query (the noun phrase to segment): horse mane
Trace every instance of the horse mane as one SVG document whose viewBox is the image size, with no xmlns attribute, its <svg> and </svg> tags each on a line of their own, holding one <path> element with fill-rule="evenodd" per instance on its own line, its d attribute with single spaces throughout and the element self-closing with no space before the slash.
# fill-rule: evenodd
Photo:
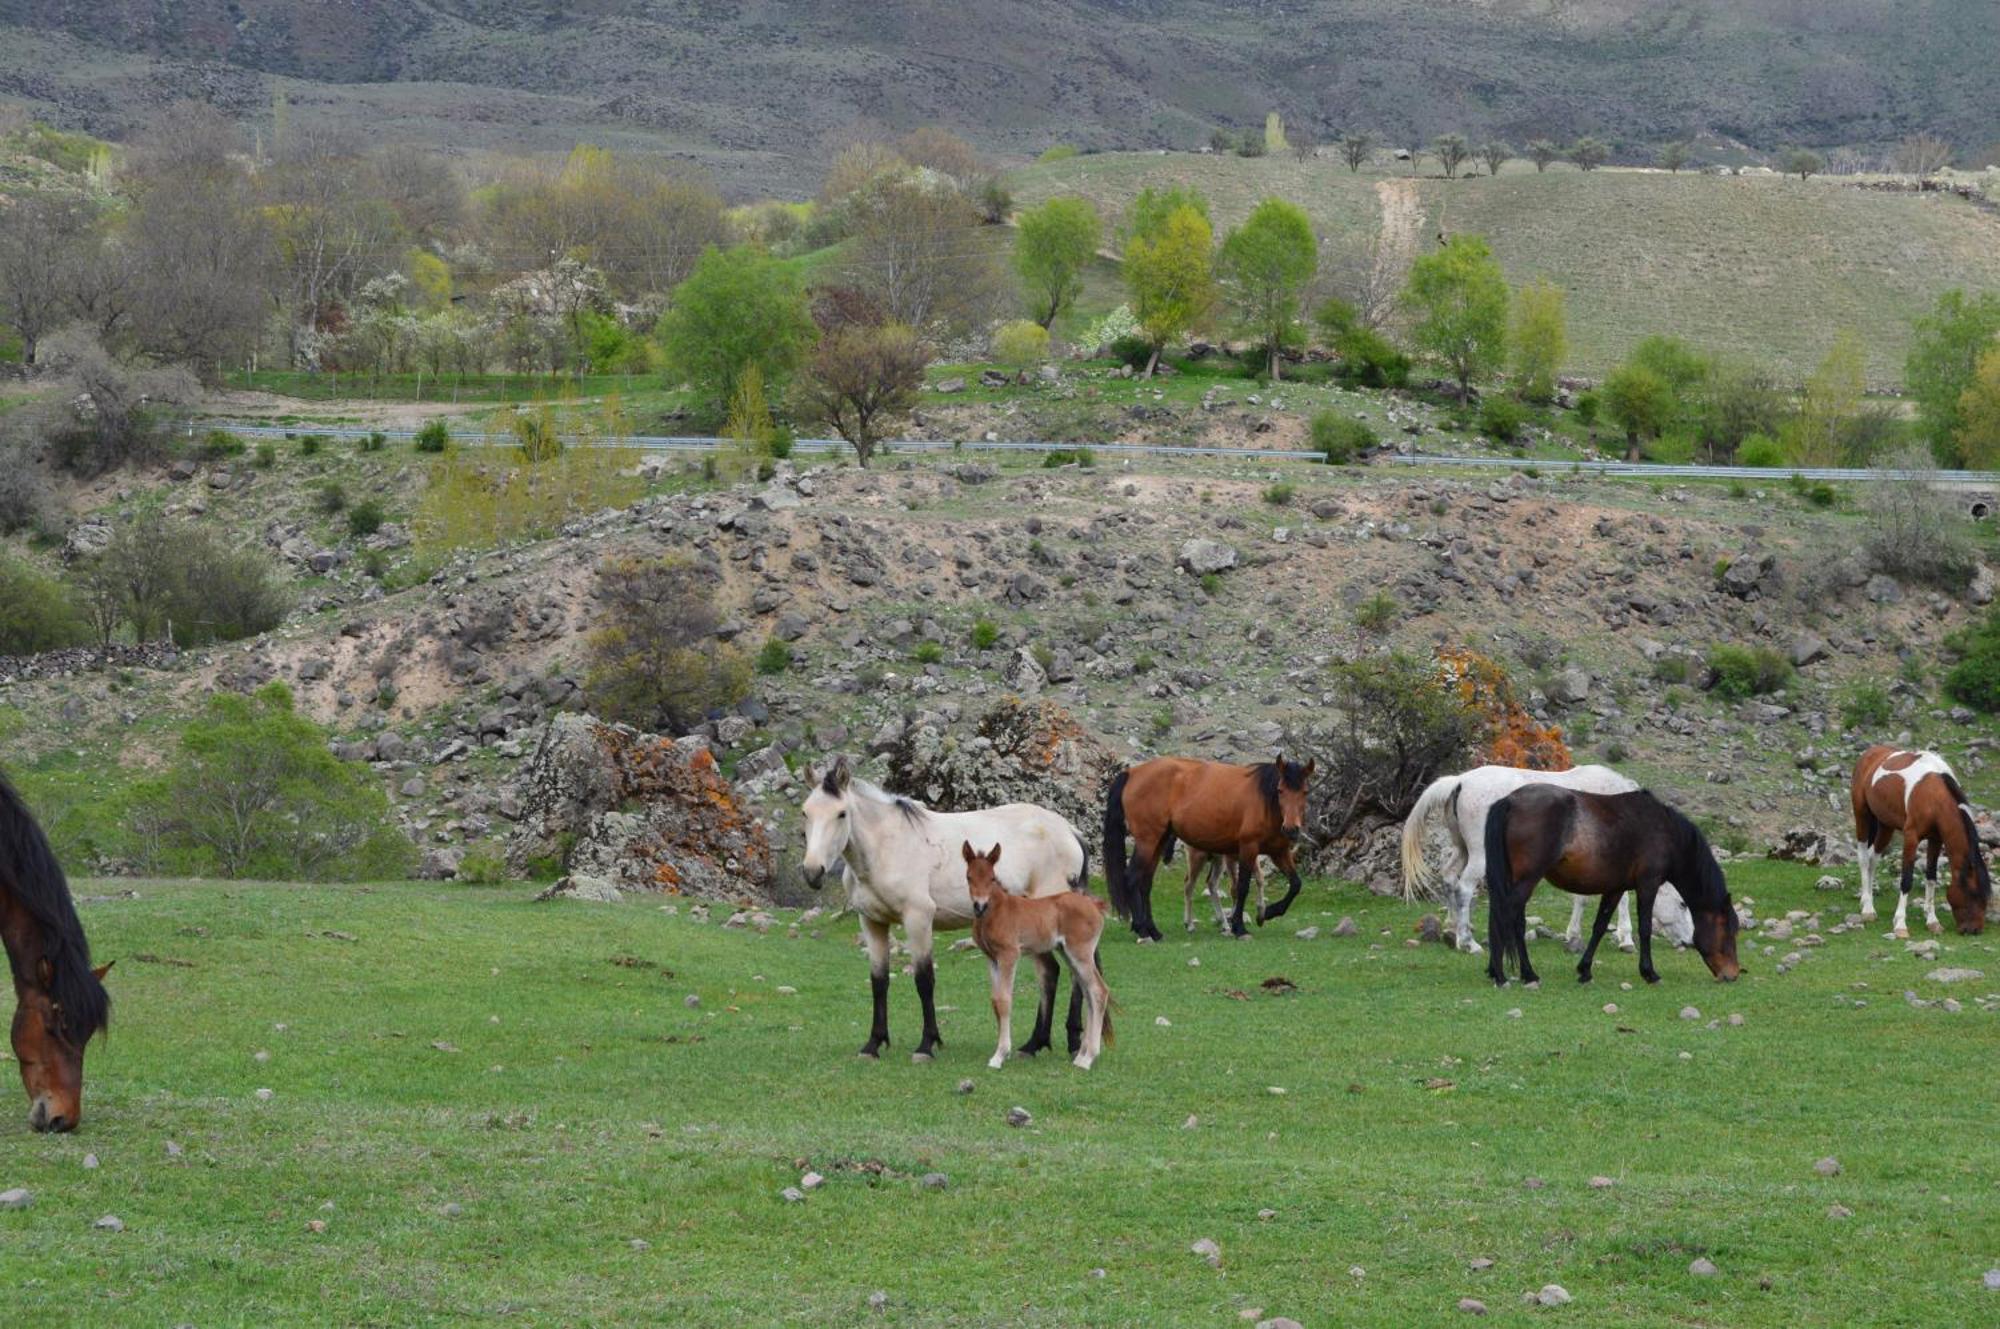
<svg viewBox="0 0 2000 1329">
<path fill-rule="evenodd" d="M 1259 763 L 1251 767 L 1256 786 L 1272 818 L 1282 820 L 1279 797 L 1281 786 L 1294 789 L 1302 788 L 1305 777 L 1304 764 L 1281 760 Z"/>
<path fill-rule="evenodd" d="M 61 1008 L 64 1033 L 80 1047 L 97 1031 L 108 1027 L 110 997 L 91 969 L 89 947 L 65 877 L 45 836 L 13 786 L 0 773 L 0 885 L 18 901 L 44 933 L 44 950 L 53 970 L 52 997 Z"/>
<path fill-rule="evenodd" d="M 1724 909 L 1734 920 L 1734 909 L 1728 905 L 1729 896 L 1725 879 L 1711 846 L 1699 826 L 1677 809 L 1646 790 L 1647 796 L 1661 809 L 1676 840 L 1678 855 L 1683 861 L 1693 859 L 1693 881 L 1683 881 L 1684 873 L 1676 872 L 1671 880 L 1691 908 Z"/>
<path fill-rule="evenodd" d="M 1989 866 L 1964 792 L 1951 774 L 1945 773 L 1940 776 L 1955 804 L 1975 869 L 1975 897 L 1982 905 L 1991 900 L 1992 886 Z"/>
<path fill-rule="evenodd" d="M 913 825 L 921 823 L 930 811 L 925 805 L 905 796 L 894 794 L 864 780 L 855 777 L 851 782 L 851 788 L 858 791 L 873 801 L 889 806 L 902 815 L 906 822 Z M 828 792 L 839 793 L 836 788 Z"/>
</svg>

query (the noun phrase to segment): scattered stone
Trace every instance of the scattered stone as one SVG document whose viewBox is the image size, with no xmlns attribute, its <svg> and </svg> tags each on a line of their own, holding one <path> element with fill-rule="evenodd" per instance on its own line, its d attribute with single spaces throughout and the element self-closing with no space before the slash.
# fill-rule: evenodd
<svg viewBox="0 0 2000 1329">
<path fill-rule="evenodd" d="M 87 1170 L 94 1170 L 100 1167 L 100 1163 L 98 1157 L 93 1153 L 87 1153 L 82 1160 L 82 1167 Z"/>
<path fill-rule="evenodd" d="M 1184 542 L 1179 551 L 1179 565 L 1197 576 L 1224 571 L 1237 565 L 1237 551 L 1230 545 L 1210 539 L 1197 537 Z"/>
<path fill-rule="evenodd" d="M 1947 984 L 1968 981 L 1977 981 L 1984 977 L 1983 970 L 1961 967 L 1944 967 L 1929 972 L 1925 977 L 1930 981 Z"/>
<path fill-rule="evenodd" d="M 920 1179 L 920 1184 L 924 1189 L 935 1190 L 943 1190 L 949 1188 L 949 1179 L 947 1174 L 940 1172 L 930 1172 L 923 1175 Z"/>
<path fill-rule="evenodd" d="M 1016 1128 L 1023 1128 L 1029 1125 L 1033 1120 L 1032 1116 L 1024 1107 L 1014 1106 L 1007 1111 L 1005 1118 L 1007 1124 Z"/>
<path fill-rule="evenodd" d="M 816 1190 L 824 1184 L 825 1178 L 816 1171 L 808 1171 L 802 1177 L 799 1184 L 801 1189 L 808 1192 Z"/>
<path fill-rule="evenodd" d="M 972 1078 L 964 1078 L 957 1084 L 955 1092 L 961 1096 L 974 1094 L 976 1083 Z"/>
<path fill-rule="evenodd" d="M 1828 1156 L 1817 1160 L 1813 1166 L 1815 1173 L 1822 1177 L 1830 1178 L 1841 1174 L 1842 1170 L 1841 1164 L 1834 1157 Z"/>
<path fill-rule="evenodd" d="M 1746 1022 L 1745 1017 L 1740 1013 L 1731 1013 L 1728 1018 L 1728 1024 L 1732 1027 L 1743 1027 Z"/>
<path fill-rule="evenodd" d="M 1689 1273 L 1694 1276 L 1701 1277 L 1715 1277 L 1720 1273 L 1717 1266 L 1705 1257 L 1698 1257 L 1689 1265 Z"/>
<path fill-rule="evenodd" d="M 645 1239 L 641 1238 L 631 1238 L 628 1243 L 629 1248 L 636 1252 L 643 1252 L 651 1249 L 651 1243 Z"/>
<path fill-rule="evenodd" d="M 788 1203 L 799 1203 L 805 1201 L 805 1193 L 797 1187 L 786 1187 L 781 1192 L 781 1198 Z"/>
<path fill-rule="evenodd" d="M 1560 1285 L 1551 1283 L 1543 1286 L 1536 1295 L 1536 1300 L 1544 1307 L 1556 1307 L 1569 1304 L 1572 1300 L 1571 1295 Z"/>
<path fill-rule="evenodd" d="M 1185 1120 L 1183 1124 L 1183 1130 L 1193 1130 L 1197 1128 L 1199 1124 L 1199 1117 L 1195 1114 L 1190 1114 Z"/>
<path fill-rule="evenodd" d="M 305 1226 L 307 1232 L 314 1234 L 322 1234 L 326 1232 L 328 1226 L 325 1220 L 314 1219 L 307 1222 Z"/>
<path fill-rule="evenodd" d="M 453 1219 L 463 1216 L 463 1206 L 456 1202 L 451 1202 L 444 1205 L 440 1211 L 442 1216 L 449 1219 Z"/>
<path fill-rule="evenodd" d="M 14 1188 L 0 1192 L 0 1209 L 24 1209 L 33 1203 L 33 1192 L 24 1188 Z"/>
<path fill-rule="evenodd" d="M 689 993 L 684 999 L 684 1006 L 688 1009 L 698 1009 L 701 1005 L 701 998 L 696 994 Z"/>
<path fill-rule="evenodd" d="M 1277 1216 L 1277 1210 L 1269 1208 L 1262 1208 L 1257 1211 L 1257 1216 L 1260 1221 L 1269 1221 L 1273 1219 Z"/>
<path fill-rule="evenodd" d="M 165 1152 L 168 1157 L 173 1158 L 181 1157 L 183 1154 L 183 1148 L 176 1142 L 170 1139 L 165 1142 Z"/>
<path fill-rule="evenodd" d="M 1488 1308 L 1483 1302 L 1475 1298 L 1467 1297 L 1460 1299 L 1457 1304 L 1457 1309 L 1462 1312 L 1475 1315 L 1484 1315 L 1488 1313 Z"/>
<path fill-rule="evenodd" d="M 1827 1212 L 1827 1218 L 1835 1220 L 1844 1220 L 1852 1217 L 1852 1211 L 1845 1206 L 1837 1203 L 1830 1206 Z"/>
<path fill-rule="evenodd" d="M 1615 1015 L 1620 1011 L 1616 1002 L 1606 1002 L 1602 1008 L 1603 1013 L 1610 1015 Z"/>
<path fill-rule="evenodd" d="M 1220 1268 L 1222 1261 L 1221 1251 L 1218 1244 L 1210 1238 L 1202 1238 L 1194 1242 L 1190 1248 L 1191 1253 L 1201 1258 L 1213 1268 Z"/>
<path fill-rule="evenodd" d="M 1350 937 L 1358 934 L 1358 927 L 1354 919 L 1350 916 L 1343 916 L 1336 925 L 1332 934 L 1337 937 Z"/>
<path fill-rule="evenodd" d="M 1986 1290 L 2000 1292 L 2000 1267 L 1987 1270 L 1983 1276 L 1983 1285 Z"/>
<path fill-rule="evenodd" d="M 1511 1008 L 1505 1012 L 1505 1017 L 1511 1019 L 1520 1019 L 1524 1017 L 1524 1011 L 1520 1008 Z"/>
<path fill-rule="evenodd" d="M 1683 1020 L 1694 1021 L 1700 1020 L 1701 1014 L 1698 1008 L 1691 1006 L 1684 1006 L 1679 1013 L 1679 1018 Z"/>
<path fill-rule="evenodd" d="M 1475 1272 L 1482 1272 L 1493 1267 L 1496 1263 L 1493 1259 L 1486 1257 L 1477 1257 L 1469 1262 L 1468 1268 Z"/>
<path fill-rule="evenodd" d="M 274 1096 L 274 1091 L 269 1088 L 261 1087 L 255 1091 L 255 1097 L 260 1101 L 270 1101 Z"/>
<path fill-rule="evenodd" d="M 886 1291 L 876 1290 L 870 1294 L 867 1300 L 867 1305 L 872 1312 L 881 1313 L 885 1311 L 890 1299 Z"/>
<path fill-rule="evenodd" d="M 1257 1322 L 1255 1329 L 1303 1329 L 1302 1324 L 1292 1318 L 1282 1317 L 1274 1317 Z"/>
<path fill-rule="evenodd" d="M 1295 934 L 1298 939 L 1308 941 L 1316 939 L 1319 934 L 1320 930 L 1317 926 L 1309 926 L 1299 930 Z"/>
<path fill-rule="evenodd" d="M 1524 1179 L 1523 1188 L 1529 1190 L 1537 1190 L 1544 1189 L 1547 1184 L 1545 1180 L 1538 1177 L 1531 1176 Z"/>
<path fill-rule="evenodd" d="M 1610 1177 L 1600 1175 L 1591 1177 L 1588 1184 L 1591 1189 L 1607 1189 L 1616 1186 L 1616 1180 Z"/>
</svg>

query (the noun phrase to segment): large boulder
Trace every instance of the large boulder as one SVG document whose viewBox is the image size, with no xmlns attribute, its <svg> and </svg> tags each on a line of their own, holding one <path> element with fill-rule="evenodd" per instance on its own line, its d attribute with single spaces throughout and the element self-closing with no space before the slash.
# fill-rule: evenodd
<svg viewBox="0 0 2000 1329">
<path fill-rule="evenodd" d="M 1238 552 L 1228 544 L 1204 537 L 1195 537 L 1184 542 L 1179 552 L 1178 563 L 1189 572 L 1198 575 L 1220 572 L 1236 566 Z"/>
<path fill-rule="evenodd" d="M 742 804 L 703 740 L 670 740 L 582 714 L 559 714 L 551 721 L 516 786 L 522 814 L 507 844 L 509 868 L 522 875 L 536 862 L 559 861 L 565 874 L 552 893 L 601 900 L 604 881 L 625 892 L 666 892 L 720 900 L 769 903 L 774 861 L 763 827 Z"/>
<path fill-rule="evenodd" d="M 956 732 L 938 720 L 926 718 L 907 725 L 888 748 L 889 786 L 942 811 L 963 811 L 1012 802 L 1032 802 L 1060 812 L 1091 842 L 1089 831 L 1102 820 L 1104 791 L 1121 763 L 1111 749 L 1056 703 L 1007 697 L 979 719 L 971 733 Z"/>
</svg>

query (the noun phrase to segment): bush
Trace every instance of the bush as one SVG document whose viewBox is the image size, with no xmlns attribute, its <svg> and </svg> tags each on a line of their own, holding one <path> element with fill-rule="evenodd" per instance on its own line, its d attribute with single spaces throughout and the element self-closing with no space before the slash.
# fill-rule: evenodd
<svg viewBox="0 0 2000 1329">
<path fill-rule="evenodd" d="M 1072 465 L 1088 468 L 1094 466 L 1094 454 L 1087 448 L 1056 449 L 1045 455 L 1042 465 L 1044 469 L 1054 469 Z"/>
<path fill-rule="evenodd" d="M 1482 401 L 1479 416 L 1480 430 L 1493 440 L 1503 443 L 1512 442 L 1520 432 L 1527 418 L 1527 411 L 1518 401 L 1503 395 L 1491 394 Z"/>
<path fill-rule="evenodd" d="M 1753 434 L 1743 440 L 1734 456 L 1736 464 L 1747 467 L 1762 468 L 1777 468 L 1785 463 L 1785 450 L 1778 440 L 1762 434 Z"/>
<path fill-rule="evenodd" d="M 586 686 L 593 707 L 600 716 L 670 735 L 685 734 L 712 711 L 735 704 L 748 695 L 751 664 L 740 651 L 714 638 L 721 619 L 710 598 L 717 579 L 711 569 L 678 554 L 655 559 L 620 557 L 601 564 L 595 576 L 600 625 L 588 638 L 589 665 Z"/>
<path fill-rule="evenodd" d="M 314 433 L 301 435 L 298 439 L 299 452 L 302 456 L 311 457 L 319 453 L 325 441 L 325 436 Z"/>
<path fill-rule="evenodd" d="M 788 669 L 794 658 L 792 648 L 785 642 L 776 638 L 768 638 L 755 659 L 756 672 L 763 675 L 776 675 Z"/>
<path fill-rule="evenodd" d="M 350 533 L 356 537 L 364 537 L 372 535 L 379 531 L 387 518 L 380 503 L 369 498 L 348 511 L 348 524 Z"/>
<path fill-rule="evenodd" d="M 1045 164 L 1069 159 L 1078 156 L 1078 149 L 1073 145 L 1066 143 L 1057 143 L 1044 150 L 1039 156 L 1037 160 Z"/>
<path fill-rule="evenodd" d="M 1394 346 L 1386 337 L 1372 329 L 1356 326 L 1339 334 L 1333 341 L 1333 349 L 1340 358 L 1339 371 L 1343 378 L 1359 386 L 1386 389 L 1402 388 L 1407 385 L 1412 365 L 1410 358 Z"/>
<path fill-rule="evenodd" d="M 1794 676 L 1793 666 L 1783 654 L 1770 647 L 1748 647 L 1719 643 L 1710 649 L 1707 660 L 1716 677 L 1714 691 L 1727 699 L 1739 699 L 1776 692 L 1789 684 Z"/>
<path fill-rule="evenodd" d="M 1474 708 L 1443 678 L 1431 662 L 1398 652 L 1371 655 L 1331 666 L 1334 728 L 1327 741 L 1316 744 L 1322 766 L 1312 785 L 1310 832 L 1323 844 L 1344 834 L 1359 816 L 1402 819 L 1424 787 L 1440 773 L 1470 766 L 1474 745 L 1482 740 L 1486 725 Z"/>
<path fill-rule="evenodd" d="M 1864 681 L 1852 685 L 1841 698 L 1840 709 L 1843 722 L 1850 729 L 1878 731 L 1886 727 L 1893 719 L 1893 707 L 1888 692 L 1873 682 Z"/>
<path fill-rule="evenodd" d="M 1687 658 L 1680 655 L 1662 655 L 1653 662 L 1653 677 L 1658 681 L 1675 685 L 1684 684 L 1689 681 L 1690 670 Z"/>
<path fill-rule="evenodd" d="M 424 423 L 417 431 L 413 440 L 413 450 L 422 453 L 443 453 L 448 447 L 450 440 L 449 428 L 442 418 L 433 417 Z"/>
<path fill-rule="evenodd" d="M 991 648 L 997 643 L 999 636 L 999 629 L 992 621 L 983 618 L 976 621 L 972 627 L 970 639 L 974 649 L 983 651 Z"/>
<path fill-rule="evenodd" d="M 269 440 L 263 440 L 258 443 L 255 450 L 254 463 L 258 468 L 267 470 L 273 468 L 277 461 L 277 449 L 275 443 Z"/>
<path fill-rule="evenodd" d="M 460 861 L 453 878 L 460 882 L 476 885 L 499 885 L 510 879 L 504 855 L 489 846 L 478 846 L 468 851 Z"/>
<path fill-rule="evenodd" d="M 1977 710 L 1989 713 L 2000 711 L 2000 608 L 1995 608 L 1975 624 L 1948 637 L 1946 645 L 1960 657 L 1945 676 L 1944 689 L 1947 695 Z"/>
<path fill-rule="evenodd" d="M 1359 454 L 1376 446 L 1378 441 L 1372 429 L 1364 422 L 1331 410 L 1322 410 L 1312 417 L 1310 425 L 1312 449 L 1322 452 L 1328 464 L 1347 464 Z"/>
<path fill-rule="evenodd" d="M 1199 583 L 1205 594 L 1214 599 L 1220 595 L 1223 585 L 1223 580 L 1219 573 L 1210 572 L 1201 575 Z"/>
<path fill-rule="evenodd" d="M 180 371 L 141 369 L 117 359 L 86 334 L 71 331 L 49 341 L 45 362 L 61 368 L 61 375 L 39 399 L 4 416 L 7 436 L 45 447 L 57 467 L 90 479 L 123 465 L 155 461 L 167 451 L 168 418 L 174 403 L 192 398 L 195 386 L 192 377 Z"/>
<path fill-rule="evenodd" d="M 218 460 L 242 455 L 247 449 L 243 439 L 225 430 L 217 429 L 208 432 L 199 445 L 198 454 L 203 460 Z"/>
<path fill-rule="evenodd" d="M 1393 626 L 1400 612 L 1400 607 L 1395 598 L 1385 591 L 1378 590 L 1371 596 L 1357 605 L 1352 614 L 1352 621 L 1358 630 L 1372 636 L 1380 636 Z"/>
<path fill-rule="evenodd" d="M 923 665 L 939 664 L 944 659 L 944 650 L 941 644 L 935 641 L 926 640 L 918 644 L 912 654 L 913 661 Z"/>
<path fill-rule="evenodd" d="M 62 584 L 0 551 L 0 656 L 25 655 L 75 645 L 88 639 L 87 628 Z"/>
<path fill-rule="evenodd" d="M 1142 370 L 1151 360 L 1153 347 L 1151 342 L 1136 334 L 1118 335 L 1105 345 L 1106 353 L 1116 360 L 1136 370 Z"/>
<path fill-rule="evenodd" d="M 1271 485 L 1263 491 L 1263 500 L 1266 504 L 1280 507 L 1290 505 L 1296 494 L 1296 487 L 1288 482 L 1279 482 Z"/>
<path fill-rule="evenodd" d="M 339 483 L 329 483 L 318 490 L 315 499 L 315 505 L 322 514 L 331 515 L 345 510 L 348 501 L 343 488 Z"/>
<path fill-rule="evenodd" d="M 358 442 L 358 450 L 364 453 L 372 453 L 381 451 L 386 447 L 387 435 L 380 431 L 372 431 Z"/>
<path fill-rule="evenodd" d="M 1950 592 L 1962 590 L 1969 582 L 1979 561 L 1967 523 L 1960 517 L 1952 496 L 1936 487 L 1936 472 L 1927 450 L 1918 445 L 1891 459 L 1890 467 L 1905 473 L 1897 477 L 1881 476 L 1872 479 L 1862 493 L 1862 505 L 1869 521 L 1864 546 L 1872 564 L 1887 574 Z"/>
<path fill-rule="evenodd" d="M 1600 399 L 1595 392 L 1585 392 L 1578 395 L 1574 404 L 1574 413 L 1578 423 L 1587 428 L 1594 426 L 1598 418 L 1601 407 Z"/>
<path fill-rule="evenodd" d="M 1002 325 L 992 336 L 991 347 L 995 359 L 1000 363 L 1018 368 L 1039 364 L 1047 358 L 1050 340 L 1048 331 L 1039 324 L 1029 320 L 1015 320 Z"/>
<path fill-rule="evenodd" d="M 154 511 L 116 530 L 107 548 L 72 571 L 78 604 L 99 640 L 108 644 L 121 628 L 129 628 L 135 642 L 166 638 L 183 647 L 243 639 L 277 627 L 289 606 L 289 594 L 273 562 L 256 548 L 232 548 L 207 529 L 170 522 Z"/>
<path fill-rule="evenodd" d="M 22 443 L 0 441 L 0 535 L 26 530 L 53 533 L 60 530 L 65 516 L 64 508 L 52 490 L 44 470 L 34 461 L 31 447 Z"/>
<path fill-rule="evenodd" d="M 366 768 L 341 762 L 330 752 L 326 731 L 294 710 L 292 695 L 282 683 L 271 683 L 252 696 L 224 692 L 210 695 L 202 712 L 182 729 L 179 751 L 165 775 L 144 785 L 135 795 L 132 827 L 152 870 L 178 874 L 320 880 L 382 879 L 401 875 L 408 868 L 413 846 L 395 827 L 386 795 Z"/>
</svg>

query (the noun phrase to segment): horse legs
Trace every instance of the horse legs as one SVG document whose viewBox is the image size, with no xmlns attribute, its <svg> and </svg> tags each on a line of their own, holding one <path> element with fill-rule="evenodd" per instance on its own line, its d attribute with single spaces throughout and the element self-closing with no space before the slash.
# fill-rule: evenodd
<svg viewBox="0 0 2000 1329">
<path fill-rule="evenodd" d="M 1512 940 L 1518 959 L 1521 980 L 1525 987 L 1539 985 L 1539 978 L 1532 965 L 1528 952 L 1526 914 L 1527 903 L 1536 883 L 1531 880 L 1516 884 L 1513 890 L 1509 923 Z"/>
<path fill-rule="evenodd" d="M 1581 930 L 1581 924 L 1584 908 L 1583 896 L 1571 894 L 1572 909 L 1570 920 L 1563 939 L 1567 948 L 1574 952 L 1581 952 L 1584 941 Z"/>
<path fill-rule="evenodd" d="M 1207 868 L 1205 887 L 1212 918 L 1219 932 L 1226 932 L 1229 909 L 1229 894 L 1223 887 L 1223 875 L 1227 858 L 1222 855 L 1208 855 L 1206 859 Z"/>
<path fill-rule="evenodd" d="M 1856 848 L 1860 879 L 1860 914 L 1863 922 L 1875 922 L 1878 916 L 1874 904 L 1874 865 L 1877 852 L 1875 842 L 1878 831 L 1878 825 L 1872 815 L 1864 811 L 1857 818 Z"/>
<path fill-rule="evenodd" d="M 1588 983 L 1592 977 L 1592 965 L 1595 953 L 1604 936 L 1613 913 L 1625 903 L 1624 892 L 1601 897 L 1594 919 L 1591 936 L 1583 951 L 1578 967 L 1579 982 Z M 1576 897 L 1579 909 L 1582 903 L 1582 897 Z"/>
<path fill-rule="evenodd" d="M 1141 846 L 1135 854 L 1132 870 L 1132 886 L 1134 897 L 1131 925 L 1136 936 L 1142 941 L 1161 941 L 1163 936 L 1155 924 L 1151 907 L 1151 894 L 1154 876 L 1158 866 L 1160 845 L 1164 842 L 1164 835 L 1159 842 L 1149 846 Z"/>
<path fill-rule="evenodd" d="M 1504 988 L 1507 983 L 1505 960 L 1509 947 L 1508 924 L 1511 911 L 1512 887 L 1504 884 L 1499 890 L 1489 894 L 1488 931 L 1489 962 L 1487 967 L 1489 975 L 1496 986 Z"/>
<path fill-rule="evenodd" d="M 859 1051 L 860 1056 L 872 1059 L 878 1057 L 881 1048 L 889 1043 L 888 1018 L 889 958 L 890 938 L 888 925 L 864 917 L 861 922 L 861 931 L 870 961 L 870 977 L 873 1002 L 873 1017 L 869 1039 Z"/>
<path fill-rule="evenodd" d="M 1942 843 L 1940 831 L 1927 843 L 1926 874 L 1926 892 L 1924 902 L 1927 930 L 1934 934 L 1941 933 L 1942 927 L 1935 911 L 1935 895 L 1937 884 L 1937 870 Z"/>
<path fill-rule="evenodd" d="M 1638 893 L 1638 945 L 1640 960 L 1639 971 L 1643 980 L 1650 984 L 1658 983 L 1661 979 L 1653 965 L 1651 950 L 1653 929 L 1652 924 L 1653 907 L 1658 887 L 1657 882 L 1651 886 L 1641 888 Z"/>
<path fill-rule="evenodd" d="M 1259 906 L 1258 919 L 1260 926 L 1285 914 L 1300 892 L 1302 884 L 1292 848 L 1288 844 L 1274 861 L 1286 874 L 1288 883 L 1286 894 L 1272 907 L 1265 907 L 1263 900 L 1263 880 L 1261 872 L 1257 870 L 1257 858 L 1254 851 L 1250 857 L 1251 869 L 1257 876 L 1259 895 Z"/>
<path fill-rule="evenodd" d="M 1089 1014 L 1087 1027 L 1081 1048 L 1074 1057 L 1074 1065 L 1081 1069 L 1089 1069 L 1102 1052 L 1104 1027 L 1109 1003 L 1109 993 L 1097 962 L 1095 941 L 1076 948 L 1065 946 L 1064 953 L 1070 963 L 1073 987 L 1078 992 L 1088 991 Z"/>
<path fill-rule="evenodd" d="M 1197 887 L 1197 879 L 1202 862 L 1200 853 L 1190 847 L 1188 853 L 1188 869 L 1184 892 L 1184 929 L 1191 933 L 1197 929 L 1194 914 L 1194 903 Z M 1211 887 L 1211 898 L 1214 893 Z"/>
<path fill-rule="evenodd" d="M 1631 953 L 1634 949 L 1633 925 L 1632 918 L 1630 895 L 1621 895 L 1618 902 L 1616 920 L 1616 943 L 1620 952 Z"/>
<path fill-rule="evenodd" d="M 1016 1056 L 1031 1057 L 1050 1047 L 1054 1009 L 1061 967 L 1052 956 L 1041 954 L 1034 957 L 1037 972 L 1040 995 L 1035 1026 L 1029 1040 L 1014 1051 Z"/>
<path fill-rule="evenodd" d="M 1483 852 L 1477 848 L 1469 849 L 1455 881 L 1455 894 L 1451 905 L 1455 915 L 1454 939 L 1459 950 L 1474 955 L 1480 954 L 1481 947 L 1474 937 L 1471 922 L 1472 907 L 1477 890 L 1485 875 Z M 1489 941 L 1491 930 L 1493 902 L 1489 899 Z"/>
<path fill-rule="evenodd" d="M 998 950 L 989 961 L 992 1006 L 998 1027 L 998 1040 L 995 1052 L 988 1062 L 989 1069 L 1001 1069 L 1007 1057 L 1011 1041 L 1011 1011 L 1015 964 L 1018 958 L 1018 952 L 1010 949 Z"/>
<path fill-rule="evenodd" d="M 922 1008 L 923 1031 L 919 1045 L 912 1054 L 913 1061 L 923 1062 L 931 1060 L 942 1041 L 938 1030 L 934 997 L 935 975 L 933 956 L 933 928 L 930 916 L 905 915 L 905 930 L 913 956 L 915 984 Z"/>
<path fill-rule="evenodd" d="M 1084 991 L 1073 970 L 1071 997 L 1066 1025 L 1066 1044 L 1069 1052 L 1073 1057 L 1081 1047 L 1085 1015 L 1083 1007 Z"/>
<path fill-rule="evenodd" d="M 1248 854 L 1240 852 L 1237 858 L 1234 904 L 1229 923 L 1229 931 L 1232 936 L 1240 938 L 1248 935 L 1244 922 L 1244 912 L 1251 878 L 1255 869 L 1256 852 L 1253 848 Z"/>
<path fill-rule="evenodd" d="M 1892 934 L 1897 939 L 1905 939 L 1909 936 L 1906 920 L 1907 908 L 1913 885 L 1914 868 L 1919 842 L 1914 838 L 1911 829 L 1905 828 L 1903 850 L 1903 862 L 1898 900 L 1892 923 Z"/>
</svg>

